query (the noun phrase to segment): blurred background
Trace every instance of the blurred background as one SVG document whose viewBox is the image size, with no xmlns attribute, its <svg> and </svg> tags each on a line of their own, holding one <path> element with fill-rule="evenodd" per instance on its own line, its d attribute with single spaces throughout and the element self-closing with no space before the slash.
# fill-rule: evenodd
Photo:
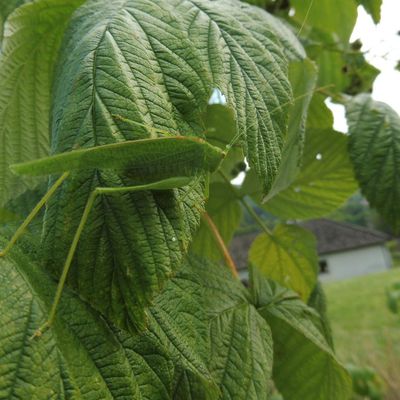
<svg viewBox="0 0 400 400">
<path fill-rule="evenodd" d="M 321 280 L 326 294 L 328 316 L 331 322 L 336 350 L 340 359 L 347 365 L 353 377 L 356 399 L 387 400 L 400 400 L 400 238 L 394 236 L 390 228 L 370 206 L 361 193 L 357 192 L 339 209 L 325 218 L 308 221 L 300 225 L 312 231 L 317 238 Z M 354 47 L 359 48 L 369 63 L 379 70 L 373 85 L 372 95 L 375 100 L 386 102 L 400 114 L 400 0 L 383 0 L 381 11 L 381 21 L 376 25 L 362 7 L 358 7 L 358 19 L 351 38 Z M 241 271 L 242 280 L 247 280 L 246 265 L 248 248 L 260 231 L 249 214 L 245 212 L 240 231 L 231 244 L 231 250 Z M 334 114 L 334 128 L 346 134 L 347 130 L 344 107 L 329 100 L 327 104 Z M 277 222 L 273 216 L 253 203 L 253 210 L 272 228 Z M 243 172 L 233 181 L 238 185 L 243 181 Z"/>
</svg>

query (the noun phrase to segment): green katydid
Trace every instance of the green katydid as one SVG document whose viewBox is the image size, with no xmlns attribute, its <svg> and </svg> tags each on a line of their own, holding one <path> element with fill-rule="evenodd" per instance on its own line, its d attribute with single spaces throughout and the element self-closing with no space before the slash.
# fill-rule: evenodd
<svg viewBox="0 0 400 400">
<path fill-rule="evenodd" d="M 167 132 L 132 121 L 116 115 L 114 117 L 136 126 L 142 126 L 149 130 L 151 138 L 134 140 L 75 150 L 36 160 L 9 166 L 15 174 L 32 176 L 47 175 L 61 175 L 55 182 L 18 229 L 2 252 L 0 252 L 0 257 L 5 257 L 30 223 L 71 173 L 86 169 L 111 170 L 122 171 L 126 175 L 134 178 L 135 186 L 115 187 L 97 187 L 91 193 L 88 199 L 67 255 L 47 322 L 37 330 L 34 336 L 38 336 L 53 323 L 64 285 L 78 245 L 79 240 L 96 199 L 99 195 L 106 196 L 113 196 L 125 193 L 149 190 L 159 191 L 184 187 L 199 179 L 206 174 L 214 172 L 219 166 L 226 155 L 225 151 L 212 145 L 203 139 L 191 136 L 174 136 Z M 233 115 L 229 109 L 229 117 Z M 237 141 L 237 134 L 233 141 Z M 161 137 L 156 136 L 161 133 Z"/>
<path fill-rule="evenodd" d="M 15 173 L 33 176 L 55 174 L 62 174 L 32 211 L 14 235 L 4 250 L 0 253 L 0 257 L 7 254 L 29 224 L 62 183 L 67 179 L 71 172 L 84 169 L 110 169 L 121 170 L 134 176 L 139 185 L 124 187 L 99 187 L 93 190 L 87 202 L 65 262 L 49 317 L 46 323 L 36 331 L 35 336 L 40 336 L 43 331 L 51 325 L 54 320 L 58 303 L 81 235 L 97 196 L 102 195 L 108 196 L 145 190 L 166 190 L 183 187 L 189 184 L 204 173 L 210 173 L 216 170 L 225 156 L 225 152 L 202 139 L 195 137 L 174 136 L 149 139 L 144 139 L 100 146 L 63 153 L 33 161 L 10 166 Z"/>
</svg>

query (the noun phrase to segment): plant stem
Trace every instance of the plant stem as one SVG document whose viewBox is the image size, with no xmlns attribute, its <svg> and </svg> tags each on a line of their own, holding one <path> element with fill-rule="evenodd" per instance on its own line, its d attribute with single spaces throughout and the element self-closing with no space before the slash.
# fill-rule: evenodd
<svg viewBox="0 0 400 400">
<path fill-rule="evenodd" d="M 4 257 L 11 249 L 22 235 L 28 226 L 40 211 L 46 203 L 52 196 L 58 188 L 65 180 L 69 176 L 69 172 L 65 172 L 57 180 L 44 196 L 34 208 L 27 217 L 22 224 L 17 230 L 3 251 L 0 252 L 0 257 Z"/>
<path fill-rule="evenodd" d="M 226 263 L 231 270 L 233 275 L 238 278 L 239 278 L 237 267 L 234 262 L 215 224 L 212 219 L 206 211 L 202 215 L 203 220 L 206 222 L 210 230 L 213 235 Z"/>
<path fill-rule="evenodd" d="M 264 222 L 256 213 L 253 209 L 246 201 L 243 197 L 244 196 L 239 195 L 237 191 L 233 186 L 230 181 L 225 175 L 222 171 L 219 171 L 221 175 L 230 188 L 233 193 L 237 199 L 249 213 L 250 215 L 260 227 L 266 234 L 271 236 L 273 234 Z"/>
<path fill-rule="evenodd" d="M 257 214 L 249 204 L 242 198 L 240 200 L 241 203 L 246 209 L 251 216 L 257 223 L 267 235 L 271 236 L 273 234 L 264 222 Z"/>
</svg>

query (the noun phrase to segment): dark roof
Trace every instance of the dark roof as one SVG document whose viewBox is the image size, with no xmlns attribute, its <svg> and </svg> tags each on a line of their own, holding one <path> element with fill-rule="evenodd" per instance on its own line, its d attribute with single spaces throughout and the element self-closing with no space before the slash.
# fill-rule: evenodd
<svg viewBox="0 0 400 400">
<path fill-rule="evenodd" d="M 352 224 L 342 222 L 338 222 L 326 219 L 317 219 L 300 223 L 299 225 L 313 232 L 317 239 L 317 248 L 320 255 L 324 254 L 344 251 L 383 243 L 390 240 L 390 236 L 378 231 Z M 234 237 L 230 245 L 230 252 L 239 270 L 247 268 L 248 253 L 250 246 L 253 241 L 261 232 L 253 232 Z"/>
<path fill-rule="evenodd" d="M 316 219 L 300 223 L 301 226 L 313 232 L 317 239 L 317 248 L 319 254 L 325 254 L 349 250 L 383 243 L 389 240 L 391 238 L 384 233 L 371 229 L 352 224 L 342 222 L 338 222 L 326 219 Z"/>
</svg>

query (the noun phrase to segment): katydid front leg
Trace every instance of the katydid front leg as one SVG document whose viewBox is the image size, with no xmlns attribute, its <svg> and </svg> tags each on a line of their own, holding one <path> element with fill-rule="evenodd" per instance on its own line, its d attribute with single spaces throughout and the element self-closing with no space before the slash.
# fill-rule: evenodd
<svg viewBox="0 0 400 400">
<path fill-rule="evenodd" d="M 36 216 L 47 202 L 53 195 L 60 185 L 66 180 L 70 173 L 66 171 L 52 186 L 27 217 L 12 237 L 4 249 L 0 253 L 0 257 L 5 257 L 9 252 L 18 240 L 23 234 L 28 225 L 29 225 Z"/>
</svg>

